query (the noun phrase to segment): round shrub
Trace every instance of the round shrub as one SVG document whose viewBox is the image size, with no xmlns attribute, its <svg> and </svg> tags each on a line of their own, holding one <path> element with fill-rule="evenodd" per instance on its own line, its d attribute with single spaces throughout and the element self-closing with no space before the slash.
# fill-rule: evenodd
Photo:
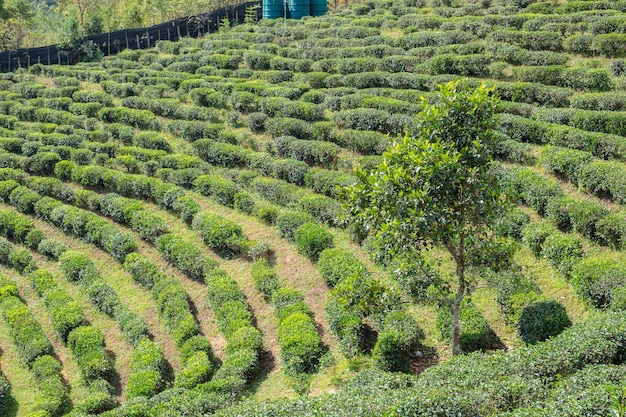
<svg viewBox="0 0 626 417">
<path fill-rule="evenodd" d="M 165 363 L 161 347 L 146 338 L 138 343 L 133 352 L 131 363 L 131 373 L 126 388 L 126 395 L 128 399 L 134 398 L 140 396 L 151 397 L 155 395 L 165 387 L 165 382 L 163 374 L 165 367 Z"/>
<path fill-rule="evenodd" d="M 573 265 L 584 255 L 580 239 L 575 236 L 562 233 L 557 231 L 546 237 L 543 246 L 541 254 L 545 258 L 561 273 L 567 277 L 570 273 Z"/>
<path fill-rule="evenodd" d="M 235 256 L 241 253 L 244 248 L 247 239 L 243 236 L 241 227 L 236 223 L 218 215 L 208 212 L 199 212 L 194 218 L 192 222 L 192 229 L 199 232 L 206 245 L 224 257 L 228 257 Z"/>
<path fill-rule="evenodd" d="M 265 259 L 261 259 L 253 264 L 251 273 L 256 287 L 263 295 L 266 300 L 271 300 L 274 294 L 282 285 L 276 274 Z"/>
<path fill-rule="evenodd" d="M 606 257 L 597 257 L 593 258 L 586 258 L 577 263 L 573 268 L 571 281 L 577 294 L 593 306 L 599 308 L 608 308 L 612 303 L 613 297 L 615 290 L 626 285 L 626 266 L 617 260 Z"/>
<path fill-rule="evenodd" d="M 285 371 L 289 374 L 296 375 L 305 372 L 313 371 L 317 365 L 321 352 L 320 340 L 314 324 L 309 316 L 302 313 L 295 313 L 280 322 L 279 326 L 278 339 L 281 349 L 281 356 L 285 367 Z"/>
<path fill-rule="evenodd" d="M 393 311 L 384 318 L 377 341 L 372 352 L 372 356 L 377 367 L 386 371 L 404 371 L 409 369 L 410 365 L 410 358 L 418 349 L 424 336 L 416 322 L 403 311 Z"/>
<path fill-rule="evenodd" d="M 219 175 L 202 175 L 197 177 L 193 183 L 194 189 L 203 195 L 212 197 L 220 203 L 229 207 L 233 207 L 234 205 L 235 195 L 238 190 L 237 186 L 234 182 Z"/>
<path fill-rule="evenodd" d="M 288 240 L 295 241 L 295 233 L 296 229 L 305 223 L 311 221 L 311 215 L 297 211 L 282 211 L 276 216 L 275 223 L 281 235 Z"/>
<path fill-rule="evenodd" d="M 324 250 L 320 253 L 317 265 L 321 275 L 324 280 L 330 287 L 334 287 L 338 283 L 344 279 L 354 275 L 361 276 L 366 276 L 369 274 L 364 264 L 350 252 L 339 248 L 330 248 Z"/>
<path fill-rule="evenodd" d="M 534 295 L 526 300 L 530 301 L 521 308 L 517 325 L 518 332 L 522 340 L 527 343 L 532 344 L 544 341 L 559 334 L 572 324 L 564 307 L 555 300 L 546 300 L 539 297 L 533 302 Z M 517 302 L 521 302 L 524 297 L 523 293 L 520 298 L 515 297 Z"/>
<path fill-rule="evenodd" d="M 109 358 L 104 349 L 104 337 L 100 330 L 91 326 L 82 326 L 73 330 L 69 335 L 67 341 L 68 347 L 73 354 L 77 361 L 82 375 L 88 380 L 107 377 L 113 369 Z"/>
<path fill-rule="evenodd" d="M 543 245 L 547 237 L 553 233 L 556 229 L 550 223 L 543 221 L 538 222 L 532 222 L 525 225 L 522 229 L 522 242 L 526 244 L 535 255 L 535 256 L 539 256 L 541 253 Z"/>
<path fill-rule="evenodd" d="M 333 246 L 333 235 L 322 226 L 312 222 L 307 222 L 296 228 L 294 235 L 295 244 L 299 252 L 310 258 L 311 260 L 316 261 L 323 250 Z"/>
<path fill-rule="evenodd" d="M 203 351 L 198 351 L 189 358 L 187 360 L 184 367 L 179 374 L 176 379 L 174 386 L 178 388 L 192 388 L 201 383 L 208 381 L 212 376 L 214 369 L 207 353 Z"/>
</svg>

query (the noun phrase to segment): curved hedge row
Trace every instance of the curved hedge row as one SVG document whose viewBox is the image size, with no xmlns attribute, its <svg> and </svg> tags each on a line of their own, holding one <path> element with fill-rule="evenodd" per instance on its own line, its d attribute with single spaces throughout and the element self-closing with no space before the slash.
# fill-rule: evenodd
<svg viewBox="0 0 626 417">
<path fill-rule="evenodd" d="M 322 354 L 321 342 L 312 317 L 312 313 L 303 300 L 303 296 L 299 292 L 283 286 L 278 277 L 265 259 L 254 262 L 252 269 L 252 277 L 258 291 L 262 293 L 265 299 L 271 302 L 274 307 L 275 313 L 279 321 L 278 340 L 281 351 L 281 357 L 284 364 L 284 371 L 288 374 L 295 377 L 302 373 L 310 373 L 315 370 Z"/>
<path fill-rule="evenodd" d="M 0 313 L 8 326 L 20 359 L 29 367 L 42 394 L 41 398 L 37 398 L 36 409 L 43 416 L 56 416 L 60 414 L 66 401 L 66 390 L 61 373 L 61 365 L 58 360 L 52 357 L 53 351 L 51 344 L 43 332 L 39 324 L 32 315 L 28 307 L 19 297 L 16 285 L 7 276 L 0 276 Z M 2 403 L 2 408 L 6 407 L 6 403 L 9 391 L 9 387 L 2 375 L 2 386 L 3 390 Z"/>
<path fill-rule="evenodd" d="M 100 273 L 96 268 L 92 261 L 85 255 L 76 251 L 68 250 L 61 255 L 59 259 L 60 266 L 68 280 L 77 284 L 85 292 L 87 296 L 101 312 L 111 317 L 119 324 L 123 334 L 131 345 L 135 346 L 144 338 L 148 337 L 148 328 L 144 321 L 136 314 L 123 304 L 115 291 L 101 278 Z"/>
</svg>

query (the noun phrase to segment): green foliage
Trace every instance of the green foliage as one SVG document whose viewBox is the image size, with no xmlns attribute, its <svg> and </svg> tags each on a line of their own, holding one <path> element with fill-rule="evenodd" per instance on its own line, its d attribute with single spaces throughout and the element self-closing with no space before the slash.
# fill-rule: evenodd
<svg viewBox="0 0 626 417">
<path fill-rule="evenodd" d="M 556 231 L 546 237 L 542 247 L 541 255 L 545 258 L 561 273 L 566 276 L 569 276 L 573 266 L 584 254 L 582 247 L 582 242 L 575 236 L 566 234 Z"/>
<path fill-rule="evenodd" d="M 213 365 L 211 362 L 207 353 L 203 351 L 196 351 L 192 356 L 187 359 L 184 367 L 177 377 L 174 386 L 181 388 L 192 388 L 201 383 L 208 381 L 213 373 Z"/>
<path fill-rule="evenodd" d="M 513 316 L 520 315 L 517 322 L 519 337 L 525 342 L 531 344 L 544 341 L 551 337 L 558 335 L 565 329 L 571 325 L 571 321 L 567 315 L 565 308 L 555 300 L 547 300 L 540 297 L 536 298 L 533 296 L 527 298 L 522 294 L 514 297 L 512 301 L 515 309 L 520 309 L 519 313 L 514 311 Z"/>
<path fill-rule="evenodd" d="M 68 336 L 67 343 L 68 347 L 76 359 L 83 377 L 89 380 L 93 380 L 99 378 L 105 378 L 110 375 L 113 369 L 111 362 L 104 348 L 104 337 L 99 329 L 91 326 L 82 326 L 73 330 Z"/>
<path fill-rule="evenodd" d="M 440 87 L 439 102 L 431 106 L 424 100 L 417 122 L 415 139 L 407 135 L 383 155 L 383 162 L 377 171 L 357 170 L 359 184 L 350 188 L 347 194 L 348 209 L 355 222 L 368 228 L 380 244 L 381 251 L 387 254 L 419 252 L 432 243 L 445 246 L 457 264 L 457 294 L 451 307 L 452 315 L 458 314 L 459 304 L 466 293 L 467 283 L 464 275 L 466 242 L 470 236 L 476 237 L 486 232 L 485 226 L 491 221 L 500 203 L 500 191 L 496 177 L 491 169 L 491 151 L 494 147 L 493 136 L 489 134 L 495 103 L 489 97 L 489 90 L 484 85 L 474 90 L 467 85 L 452 82 Z M 443 298 L 449 296 L 447 286 L 435 283 Z M 453 346 L 454 355 L 460 352 L 459 342 L 455 336 Z M 446 186 L 431 188 L 432 181 Z"/>
<path fill-rule="evenodd" d="M 135 348 L 131 360 L 131 371 L 126 388 L 126 395 L 129 399 L 141 396 L 147 397 L 151 397 L 155 395 L 165 387 L 164 373 L 165 369 L 165 362 L 163 356 L 162 349 L 155 343 L 147 339 L 143 339 Z"/>
<path fill-rule="evenodd" d="M 352 253 L 342 249 L 336 248 L 324 249 L 320 254 L 317 265 L 321 275 L 325 282 L 331 287 L 333 287 L 343 280 L 352 276 L 367 276 L 368 272 L 364 265 Z"/>
<path fill-rule="evenodd" d="M 43 333 L 40 325 L 34 318 L 26 305 L 18 297 L 6 293 L 0 302 L 0 313 L 8 326 L 11 330 L 11 335 L 16 347 L 20 359 L 27 364 L 31 364 L 38 357 L 52 353 L 52 347 L 49 341 Z"/>
<path fill-rule="evenodd" d="M 256 288 L 261 292 L 266 300 L 271 300 L 274 294 L 282 285 L 279 280 L 276 274 L 265 259 L 263 259 L 254 263 L 252 267 L 252 277 L 255 283 Z"/>
<path fill-rule="evenodd" d="M 294 233 L 294 240 L 298 251 L 311 259 L 311 260 L 316 261 L 323 250 L 333 247 L 333 235 L 322 226 L 312 222 L 306 222 L 299 226 Z"/>
<path fill-rule="evenodd" d="M 624 285 L 626 278 L 626 269 L 620 261 L 607 257 L 585 258 L 578 263 L 573 267 L 571 282 L 578 295 L 595 307 L 600 308 L 608 308 L 612 303 L 613 297 L 616 290 Z"/>
<path fill-rule="evenodd" d="M 278 341 L 281 347 L 281 356 L 287 373 L 295 375 L 313 370 L 317 364 L 321 351 L 320 340 L 314 325 L 309 316 L 302 313 L 294 313 L 281 321 L 279 326 Z"/>
<path fill-rule="evenodd" d="M 372 352 L 372 356 L 377 366 L 381 369 L 387 371 L 405 371 L 409 369 L 410 359 L 417 351 L 421 346 L 421 342 L 424 337 L 423 333 L 416 323 L 409 315 L 402 311 L 393 311 L 384 318 L 377 341 Z"/>
<path fill-rule="evenodd" d="M 195 231 L 199 232 L 206 245 L 224 257 L 229 257 L 236 256 L 242 253 L 246 245 L 247 239 L 243 236 L 241 227 L 237 224 L 219 215 L 207 212 L 199 212 L 194 218 L 191 226 Z"/>
<path fill-rule="evenodd" d="M 495 333 L 490 327 L 489 324 L 480 311 L 469 300 L 462 304 L 459 316 L 461 323 L 461 332 L 460 339 L 461 349 L 464 353 L 468 353 L 476 351 L 484 351 L 499 348 L 502 344 Z M 439 308 L 437 314 L 436 322 L 440 340 L 448 342 L 452 336 L 452 330 L 451 315 L 449 309 Z"/>
<path fill-rule="evenodd" d="M 238 189 L 235 183 L 227 179 L 217 175 L 202 175 L 197 177 L 193 183 L 193 188 L 201 194 L 212 197 L 220 203 L 229 207 L 234 207 L 235 196 L 238 191 Z"/>
<path fill-rule="evenodd" d="M 160 236 L 155 243 L 159 251 L 164 255 L 166 259 L 194 280 L 204 280 L 204 275 L 206 270 L 211 269 L 215 266 L 214 262 L 204 256 L 201 251 L 192 244 L 181 237 L 171 233 Z"/>
</svg>

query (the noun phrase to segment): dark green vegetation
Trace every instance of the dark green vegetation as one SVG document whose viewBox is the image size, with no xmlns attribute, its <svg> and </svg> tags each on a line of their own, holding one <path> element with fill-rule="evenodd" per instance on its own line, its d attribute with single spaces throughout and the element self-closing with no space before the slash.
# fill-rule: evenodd
<svg viewBox="0 0 626 417">
<path fill-rule="evenodd" d="M 11 415 L 52 416 L 102 414 L 108 416 L 225 415 L 404 415 L 607 416 L 615 406 L 611 387 L 624 385 L 626 265 L 620 260 L 624 249 L 625 108 L 626 66 L 619 41 L 626 17 L 626 3 L 603 1 L 538 2 L 505 0 L 466 2 L 418 0 L 357 4 L 321 18 L 242 25 L 201 39 L 159 44 L 155 50 L 127 51 L 99 62 L 68 67 L 40 66 L 0 75 L 0 259 L 0 346 L 1 350 L 0 404 Z M 369 172 L 379 166 L 384 151 L 402 135 L 419 136 L 418 110 L 439 101 L 437 85 L 465 77 L 473 88 L 485 81 L 502 100 L 494 116 L 495 170 L 510 200 L 520 206 L 490 222 L 489 240 L 475 239 L 467 244 L 468 282 L 474 292 L 459 307 L 461 355 L 450 360 L 451 313 L 421 301 L 433 291 L 421 284 L 436 280 L 444 287 L 456 264 L 439 244 L 424 259 L 391 255 L 343 216 L 342 190 L 355 183 L 354 166 Z"/>
</svg>

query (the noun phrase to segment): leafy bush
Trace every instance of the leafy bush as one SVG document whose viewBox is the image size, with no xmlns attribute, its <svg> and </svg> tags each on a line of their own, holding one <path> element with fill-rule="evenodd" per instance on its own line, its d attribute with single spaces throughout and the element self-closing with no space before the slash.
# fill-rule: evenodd
<svg viewBox="0 0 626 417">
<path fill-rule="evenodd" d="M 9 197 L 10 204 L 14 206 L 20 211 L 26 214 L 33 213 L 34 209 L 34 205 L 41 197 L 38 193 L 34 192 L 23 186 L 21 186 L 12 190 Z"/>
<path fill-rule="evenodd" d="M 287 136 L 292 136 L 301 139 L 308 139 L 312 134 L 312 126 L 305 121 L 296 118 L 280 117 L 272 118 L 265 121 L 265 128 L 266 132 L 274 137 Z"/>
<path fill-rule="evenodd" d="M 311 215 L 297 211 L 283 211 L 278 214 L 275 222 L 280 234 L 288 240 L 295 242 L 295 233 L 298 228 L 302 225 L 306 223 L 311 221 Z"/>
<path fill-rule="evenodd" d="M 34 318 L 25 303 L 15 296 L 6 291 L 8 278 L 2 277 L 3 298 L 0 301 L 0 313 L 10 329 L 10 333 L 18 352 L 19 358 L 27 364 L 31 364 L 36 358 L 52 353 L 52 347 L 49 341 L 44 334 L 39 324 Z"/>
<path fill-rule="evenodd" d="M 275 138 L 275 146 L 277 154 L 282 157 L 296 159 L 304 162 L 310 165 L 316 165 L 329 167 L 335 164 L 337 157 L 341 150 L 341 148 L 335 144 L 321 141 L 309 140 L 299 140 L 294 137 L 284 136 Z"/>
<path fill-rule="evenodd" d="M 281 347 L 281 356 L 287 373 L 295 375 L 304 372 L 310 372 L 315 368 L 321 354 L 321 349 L 320 340 L 314 325 L 309 316 L 302 313 L 294 313 L 280 322 L 279 326 L 278 341 Z"/>
<path fill-rule="evenodd" d="M 192 224 L 193 230 L 199 232 L 206 245 L 222 256 L 228 257 L 240 255 L 246 245 L 247 239 L 243 236 L 241 227 L 237 224 L 219 215 L 208 212 L 199 212 L 194 218 Z"/>
<path fill-rule="evenodd" d="M 522 200 L 528 205 L 543 215 L 545 214 L 546 206 L 550 198 L 563 196 L 564 194 L 558 184 L 553 180 L 545 177 L 527 168 L 516 168 L 507 169 L 504 176 L 509 182 Z"/>
<path fill-rule="evenodd" d="M 203 351 L 196 351 L 192 356 L 186 359 L 184 368 L 181 371 L 176 378 L 174 386 L 178 388 L 192 388 L 201 383 L 208 381 L 212 376 L 214 369 L 213 365 L 207 353 Z"/>
<path fill-rule="evenodd" d="M 226 143 L 216 142 L 210 139 L 202 139 L 195 142 L 193 145 L 197 155 L 205 161 L 212 165 L 220 166 L 229 168 L 242 167 L 248 164 L 250 156 L 250 151 L 239 146 Z"/>
<path fill-rule="evenodd" d="M 586 258 L 577 263 L 573 268 L 571 281 L 577 294 L 583 299 L 595 307 L 600 308 L 608 308 L 612 303 L 614 294 L 617 289 L 623 287 L 626 280 L 626 268 L 622 263 L 617 260 L 606 257 L 595 257 L 593 258 Z"/>
<path fill-rule="evenodd" d="M 126 397 L 130 399 L 141 396 L 147 397 L 151 397 L 155 395 L 165 387 L 164 373 L 165 367 L 165 363 L 161 348 L 153 342 L 147 339 L 143 339 L 135 348 L 131 360 L 131 369 L 129 379 L 126 388 Z"/>
<path fill-rule="evenodd" d="M 580 239 L 574 236 L 566 234 L 556 231 L 546 237 L 542 247 L 542 256 L 548 260 L 559 272 L 568 277 L 574 264 L 584 255 Z"/>
<path fill-rule="evenodd" d="M 338 226 L 340 221 L 340 217 L 342 210 L 342 206 L 335 200 L 325 196 L 315 195 L 306 195 L 300 199 L 298 205 L 300 210 L 311 215 L 316 220 L 329 226 Z"/>
<path fill-rule="evenodd" d="M 518 240 L 522 238 L 522 230 L 530 221 L 529 215 L 519 208 L 514 208 L 498 218 L 494 228 L 494 232 L 499 235 L 513 238 Z"/>
<path fill-rule="evenodd" d="M 69 295 L 59 288 L 53 287 L 41 294 L 48 309 L 54 327 L 62 339 L 66 340 L 69 333 L 75 328 L 86 324 L 86 320 L 81 308 Z M 50 274 L 46 271 L 38 270 L 33 274 Z M 35 282 L 40 281 L 42 276 L 32 278 Z"/>
<path fill-rule="evenodd" d="M 68 347 L 76 359 L 83 377 L 89 380 L 93 380 L 99 378 L 106 378 L 113 370 L 110 360 L 104 348 L 104 337 L 99 329 L 91 326 L 82 326 L 73 330 L 69 335 L 67 341 Z"/>
<path fill-rule="evenodd" d="M 403 311 L 393 311 L 384 318 L 378 338 L 372 352 L 372 356 L 376 365 L 381 369 L 387 371 L 403 371 L 408 369 L 410 362 L 410 358 L 421 346 L 421 341 L 424 337 L 423 333 L 414 320 Z"/>
<path fill-rule="evenodd" d="M 274 294 L 282 285 L 276 274 L 265 259 L 261 259 L 253 264 L 252 269 L 252 277 L 255 283 L 257 290 L 262 293 L 266 300 L 271 300 Z"/>
<path fill-rule="evenodd" d="M 459 317 L 461 329 L 460 338 L 461 350 L 466 353 L 477 351 L 485 351 L 500 347 L 502 344 L 494 331 L 490 328 L 489 324 L 480 311 L 469 300 L 460 307 Z M 452 337 L 452 316 L 449 308 L 440 308 L 438 311 L 436 322 L 440 340 L 443 342 L 449 342 Z"/>
<path fill-rule="evenodd" d="M 206 275 L 207 290 L 207 298 L 210 305 L 216 316 L 219 328 L 228 340 L 236 331 L 243 327 L 252 325 L 252 318 L 243 294 L 233 279 L 224 271 L 218 268 L 216 268 Z"/>
<path fill-rule="evenodd" d="M 163 254 L 166 259 L 194 280 L 204 280 L 205 271 L 214 268 L 216 263 L 205 257 L 200 250 L 180 236 L 171 233 L 160 236 L 155 243 L 158 250 Z"/>
<path fill-rule="evenodd" d="M 310 222 L 306 222 L 297 228 L 294 233 L 294 240 L 298 251 L 311 259 L 311 260 L 316 261 L 323 250 L 333 246 L 333 235 L 320 225 Z"/>
<path fill-rule="evenodd" d="M 571 324 L 564 307 L 556 301 L 547 299 L 533 292 L 527 293 L 520 293 L 513 296 L 511 300 L 512 310 L 511 314 L 512 320 L 516 320 L 518 333 L 523 341 L 530 344 L 544 341 L 551 337 L 558 335 Z"/>
<path fill-rule="evenodd" d="M 32 371 L 42 395 L 38 400 L 36 405 L 36 409 L 42 412 L 42 415 L 55 415 L 60 413 L 65 403 L 65 392 L 66 390 L 61 373 L 61 365 L 56 359 L 49 355 L 45 355 L 36 359 L 32 364 Z"/>
<path fill-rule="evenodd" d="M 321 275 L 325 282 L 331 287 L 333 287 L 343 280 L 351 276 L 367 276 L 368 272 L 366 268 L 351 252 L 337 248 L 324 249 L 320 254 L 317 265 Z"/>
<path fill-rule="evenodd" d="M 239 191 L 235 183 L 218 175 L 202 175 L 197 177 L 193 183 L 194 189 L 201 194 L 212 197 L 220 203 L 229 207 L 234 207 L 235 194 Z"/>
</svg>

